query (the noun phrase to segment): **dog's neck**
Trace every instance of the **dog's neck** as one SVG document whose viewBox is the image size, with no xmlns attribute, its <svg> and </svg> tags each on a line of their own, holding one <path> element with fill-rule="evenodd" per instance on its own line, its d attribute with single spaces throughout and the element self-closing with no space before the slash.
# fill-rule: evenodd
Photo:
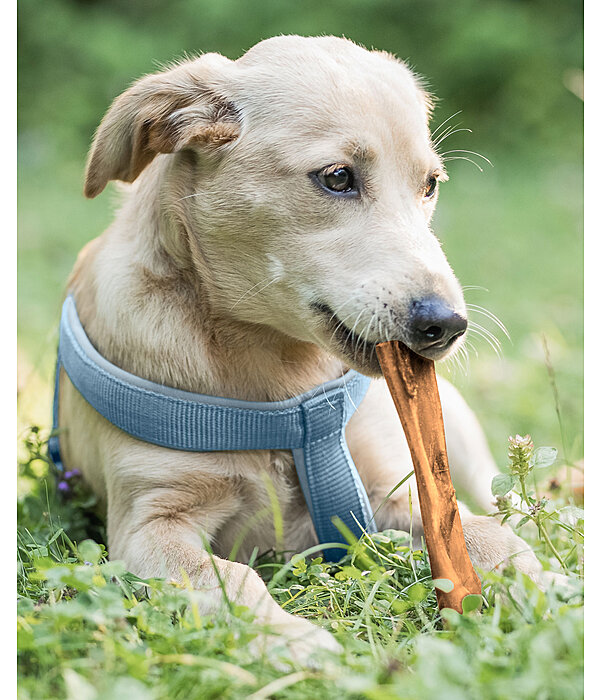
<svg viewBox="0 0 600 700">
<path fill-rule="evenodd" d="M 157 169 L 152 168 L 127 196 L 114 224 L 103 235 L 86 246 L 78 258 L 69 286 L 75 297 L 81 320 L 93 344 L 110 361 L 130 372 L 159 383 L 195 392 L 249 400 L 272 401 L 288 398 L 341 375 L 347 368 L 338 360 L 313 344 L 291 338 L 268 326 L 242 322 L 215 309 L 211 301 L 211 281 L 203 276 L 201 266 L 195 263 L 181 223 L 160 208 L 159 198 L 151 194 L 156 188 Z"/>
</svg>

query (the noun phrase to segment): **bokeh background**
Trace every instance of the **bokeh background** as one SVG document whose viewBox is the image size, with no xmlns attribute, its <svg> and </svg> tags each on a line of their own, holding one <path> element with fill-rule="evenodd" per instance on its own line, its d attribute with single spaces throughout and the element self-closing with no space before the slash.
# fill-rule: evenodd
<svg viewBox="0 0 600 700">
<path fill-rule="evenodd" d="M 450 181 L 444 184 L 433 225 L 461 282 L 468 287 L 466 301 L 490 310 L 502 320 L 512 337 L 509 341 L 492 321 L 479 313 L 472 316 L 501 340 L 500 357 L 479 335 L 473 335 L 468 372 L 453 364 L 440 369 L 458 385 L 480 417 L 499 465 L 504 465 L 507 435 L 530 432 L 537 445 L 555 445 L 566 461 L 577 461 L 583 454 L 582 400 L 583 344 L 582 2 L 578 0 L 343 0 L 59 0 L 19 0 L 19 18 L 19 242 L 18 283 L 19 407 L 20 425 L 50 425 L 51 383 L 61 301 L 67 277 L 80 248 L 109 224 L 117 200 L 112 186 L 93 202 L 83 199 L 82 176 L 87 151 L 94 130 L 111 101 L 134 79 L 186 54 L 216 50 L 234 59 L 261 39 L 283 33 L 344 35 L 363 45 L 393 52 L 426 78 L 430 90 L 439 98 L 431 129 L 458 112 L 449 123 L 462 130 L 445 139 L 443 150 L 465 149 L 485 155 L 494 165 L 467 153 L 482 169 L 465 160 L 448 161 Z"/>
</svg>

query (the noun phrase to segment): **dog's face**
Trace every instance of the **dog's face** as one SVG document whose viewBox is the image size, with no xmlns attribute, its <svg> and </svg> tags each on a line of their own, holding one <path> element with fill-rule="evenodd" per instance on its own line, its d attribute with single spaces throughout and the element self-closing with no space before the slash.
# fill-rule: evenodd
<svg viewBox="0 0 600 700">
<path fill-rule="evenodd" d="M 461 288 L 429 226 L 444 170 L 428 136 L 428 99 L 407 67 L 386 54 L 367 51 L 344 39 L 281 37 L 260 43 L 235 63 L 212 53 L 162 74 L 145 78 L 116 101 L 99 129 L 88 167 L 86 192 L 94 197 L 109 179 L 134 180 L 157 153 L 166 153 L 164 192 L 165 205 L 184 225 L 199 274 L 210 277 L 213 303 L 220 313 L 248 322 L 265 324 L 299 340 L 316 343 L 365 373 L 379 373 L 374 344 L 396 338 L 432 359 L 441 359 L 456 346 L 467 327 Z"/>
</svg>

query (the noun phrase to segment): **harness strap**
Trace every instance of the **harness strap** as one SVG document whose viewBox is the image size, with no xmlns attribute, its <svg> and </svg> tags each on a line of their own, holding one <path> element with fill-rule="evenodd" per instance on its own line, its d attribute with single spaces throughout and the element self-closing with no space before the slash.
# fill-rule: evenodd
<svg viewBox="0 0 600 700">
<path fill-rule="evenodd" d="M 292 450 L 299 479 L 320 543 L 340 541 L 340 535 L 331 520 L 336 514 L 356 536 L 360 537 L 363 528 L 369 532 L 375 529 L 371 508 L 362 483 L 349 452 L 344 435 L 345 426 L 368 389 L 371 380 L 352 369 L 341 377 L 288 400 L 275 402 L 252 402 L 193 393 L 154 383 L 127 372 L 109 362 L 93 347 L 80 322 L 73 297 L 68 295 L 62 309 L 53 412 L 53 434 L 49 442 L 49 453 L 57 468 L 62 469 L 58 429 L 58 385 L 61 366 L 65 370 L 74 386 L 94 409 L 118 428 L 140 440 L 172 449 L 197 452 L 243 450 Z M 328 550 L 328 558 L 336 562 L 346 551 L 338 548 Z"/>
</svg>

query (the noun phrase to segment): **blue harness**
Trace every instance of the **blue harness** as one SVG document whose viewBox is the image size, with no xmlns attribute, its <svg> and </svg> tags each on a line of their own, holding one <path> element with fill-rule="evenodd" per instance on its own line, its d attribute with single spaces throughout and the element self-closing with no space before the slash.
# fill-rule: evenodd
<svg viewBox="0 0 600 700">
<path fill-rule="evenodd" d="M 270 402 L 255 402 L 202 395 L 157 384 L 127 372 L 109 362 L 93 347 L 80 322 L 73 297 L 68 295 L 62 308 L 53 411 L 53 433 L 58 429 L 59 374 L 61 365 L 75 387 L 94 409 L 118 428 L 138 439 L 167 448 L 197 452 L 251 450 L 291 450 L 302 490 L 320 543 L 324 544 L 340 542 L 340 533 L 331 520 L 336 515 L 358 537 L 365 531 L 373 533 L 376 529 L 371 508 L 363 485 L 349 452 L 344 433 L 346 424 L 367 392 L 370 379 L 352 370 L 303 394 L 284 401 Z M 62 469 L 58 435 L 54 433 L 49 442 L 49 453 L 58 470 Z M 345 553 L 345 549 L 327 547 L 327 559 L 337 562 Z"/>
</svg>

